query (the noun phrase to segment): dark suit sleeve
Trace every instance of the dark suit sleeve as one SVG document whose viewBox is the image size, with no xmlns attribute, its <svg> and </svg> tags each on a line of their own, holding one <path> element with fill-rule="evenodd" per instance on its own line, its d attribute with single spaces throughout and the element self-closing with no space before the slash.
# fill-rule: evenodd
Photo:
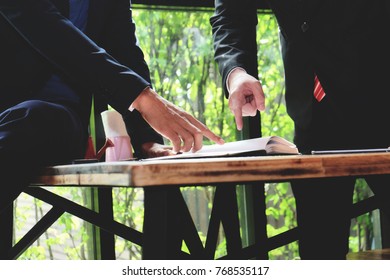
<svg viewBox="0 0 390 280">
<path fill-rule="evenodd" d="M 147 142 L 156 142 L 163 143 L 163 138 L 147 124 L 138 112 L 129 113 L 128 108 L 142 90 L 151 85 L 149 71 L 142 52 L 137 43 L 135 35 L 135 26 L 131 16 L 129 0 L 116 0 L 111 2 L 104 14 L 110 14 L 109 19 L 105 21 L 99 44 L 99 46 L 76 28 L 69 20 L 63 17 L 54 5 L 50 1 L 44 0 L 29 1 L 25 0 L 0 0 L 0 13 L 24 39 L 33 49 L 71 80 L 95 93 L 103 95 L 111 106 L 123 115 L 130 136 L 136 153 L 140 153 L 140 146 Z"/>
<path fill-rule="evenodd" d="M 212 30 L 214 43 L 215 59 L 218 64 L 220 73 L 222 77 L 223 87 L 226 94 L 226 80 L 229 73 L 234 67 L 242 67 L 250 74 L 257 78 L 258 73 L 257 68 L 257 51 L 256 36 L 257 12 L 255 4 L 255 0 L 215 0 L 215 13 L 210 19 Z"/>
<path fill-rule="evenodd" d="M 112 4 L 113 10 L 107 21 L 103 36 L 104 44 L 105 48 L 121 63 L 133 70 L 149 83 L 151 82 L 149 69 L 145 61 L 143 52 L 139 46 L 136 34 L 136 26 L 132 18 L 132 12 L 130 8 L 128 0 L 117 0 Z M 163 143 L 163 138 L 154 130 L 148 124 L 136 110 L 131 113 L 127 111 L 123 115 L 127 130 L 131 138 L 133 146 L 138 158 L 142 156 L 140 153 L 142 144 L 148 142 Z"/>
<path fill-rule="evenodd" d="M 81 83 L 85 85 L 94 92 L 105 96 L 111 106 L 121 113 L 126 113 L 130 105 L 144 88 L 150 85 L 150 82 L 146 80 L 132 69 L 123 65 L 116 59 L 96 44 L 74 26 L 69 20 L 62 16 L 53 4 L 47 0 L 1 0 L 0 5 L 0 13 L 30 46 L 46 60 L 76 83 Z"/>
</svg>

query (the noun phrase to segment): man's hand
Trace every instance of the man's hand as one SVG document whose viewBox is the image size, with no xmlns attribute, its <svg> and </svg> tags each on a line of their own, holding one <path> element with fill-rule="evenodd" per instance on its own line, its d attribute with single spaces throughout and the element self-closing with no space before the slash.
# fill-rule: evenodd
<svg viewBox="0 0 390 280">
<path fill-rule="evenodd" d="M 265 111 L 265 98 L 263 90 L 260 82 L 256 79 L 250 75 L 246 73 L 243 69 L 235 69 L 230 73 L 229 78 L 227 82 L 229 91 L 229 107 L 235 118 L 236 124 L 238 130 L 242 130 L 243 126 L 243 116 L 256 116 L 257 110 L 261 111 Z"/>
<path fill-rule="evenodd" d="M 174 151 L 173 153 L 173 148 L 170 146 L 165 145 L 153 142 L 148 142 L 143 144 L 142 145 L 142 154 L 147 158 L 159 157 L 164 156 L 175 155 Z"/>
<path fill-rule="evenodd" d="M 197 151 L 203 146 L 203 136 L 219 144 L 223 144 L 225 142 L 221 138 L 209 130 L 206 126 L 191 115 L 160 96 L 156 92 L 150 88 L 146 88 L 136 99 L 131 106 L 140 112 L 143 117 L 150 125 L 153 129 L 171 141 L 173 146 L 173 152 L 176 153 L 182 151 Z"/>
</svg>

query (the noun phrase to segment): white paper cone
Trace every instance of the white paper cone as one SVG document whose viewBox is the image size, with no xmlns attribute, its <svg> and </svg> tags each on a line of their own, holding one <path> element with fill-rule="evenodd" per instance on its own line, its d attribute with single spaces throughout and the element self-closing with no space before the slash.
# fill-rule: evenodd
<svg viewBox="0 0 390 280">
<path fill-rule="evenodd" d="M 101 113 L 102 120 L 105 133 L 106 137 L 109 138 L 123 136 L 128 136 L 125 124 L 121 115 L 121 114 L 114 110 L 106 110 Z"/>
<path fill-rule="evenodd" d="M 102 111 L 101 115 L 106 138 L 111 140 L 114 145 L 106 149 L 106 161 L 112 161 L 127 160 L 133 157 L 131 144 L 130 139 L 127 133 L 126 127 L 122 117 L 117 111 L 113 110 L 107 110 L 103 112 Z"/>
</svg>

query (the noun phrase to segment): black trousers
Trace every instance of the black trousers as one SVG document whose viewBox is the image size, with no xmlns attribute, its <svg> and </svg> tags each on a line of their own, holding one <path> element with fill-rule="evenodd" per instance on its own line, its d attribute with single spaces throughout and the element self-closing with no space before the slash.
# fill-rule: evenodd
<svg viewBox="0 0 390 280">
<path fill-rule="evenodd" d="M 336 260 L 345 259 L 349 249 L 349 239 L 351 220 L 351 212 L 353 193 L 355 183 L 355 179 L 351 178 L 331 178 L 327 179 L 318 179 L 297 181 L 292 183 L 292 187 L 296 200 L 298 225 L 300 234 L 299 239 L 299 251 L 301 259 L 321 259 Z M 390 176 L 371 176 L 365 179 L 378 200 L 380 208 L 388 219 L 390 216 Z"/>
<path fill-rule="evenodd" d="M 353 194 L 355 182 L 355 178 L 350 177 L 338 178 L 303 180 L 298 180 L 291 183 L 292 189 L 296 200 L 297 216 L 299 231 L 299 251 L 301 259 L 345 259 L 349 249 L 349 237 L 351 221 L 350 214 L 353 201 Z M 378 148 L 387 148 L 390 144 L 389 130 L 379 123 L 388 119 L 383 115 L 384 111 L 377 108 L 382 117 L 375 117 L 375 109 L 371 112 L 366 109 L 364 114 L 350 113 L 332 104 L 332 100 L 326 97 L 319 103 L 313 100 L 313 117 L 311 127 L 303 129 L 296 126 L 295 135 L 295 142 L 302 153 L 308 153 L 312 150 L 335 149 Z M 365 179 L 379 201 L 381 209 L 390 217 L 390 176 L 371 176 Z"/>
<path fill-rule="evenodd" d="M 87 130 L 77 113 L 67 106 L 39 100 L 30 100 L 18 104 L 5 110 L 0 113 L 0 186 L 1 190 L 0 203 L 0 212 L 6 208 L 23 190 L 27 186 L 31 179 L 42 166 L 69 162 L 72 159 L 83 157 L 87 138 Z"/>
</svg>

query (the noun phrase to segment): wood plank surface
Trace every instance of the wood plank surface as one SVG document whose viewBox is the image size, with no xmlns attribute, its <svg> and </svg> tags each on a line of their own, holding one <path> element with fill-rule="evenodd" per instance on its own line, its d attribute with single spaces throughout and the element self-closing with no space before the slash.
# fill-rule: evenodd
<svg viewBox="0 0 390 280">
<path fill-rule="evenodd" d="M 266 182 L 285 181 L 296 179 L 345 176 L 361 177 L 365 175 L 384 174 L 390 174 L 390 153 L 368 153 L 364 154 L 313 155 L 273 156 L 241 157 L 184 159 L 178 160 L 134 161 L 109 162 L 67 165 L 48 167 L 43 170 L 41 175 L 34 180 L 34 185 L 69 185 L 92 186 L 121 186 L 142 187 L 162 185 L 199 185 L 228 182 L 241 182 L 262 181 Z"/>
<path fill-rule="evenodd" d="M 386 249 L 384 249 L 370 250 L 358 252 L 350 253 L 347 255 L 347 259 L 350 260 L 390 260 L 390 249 L 388 248 Z"/>
</svg>

